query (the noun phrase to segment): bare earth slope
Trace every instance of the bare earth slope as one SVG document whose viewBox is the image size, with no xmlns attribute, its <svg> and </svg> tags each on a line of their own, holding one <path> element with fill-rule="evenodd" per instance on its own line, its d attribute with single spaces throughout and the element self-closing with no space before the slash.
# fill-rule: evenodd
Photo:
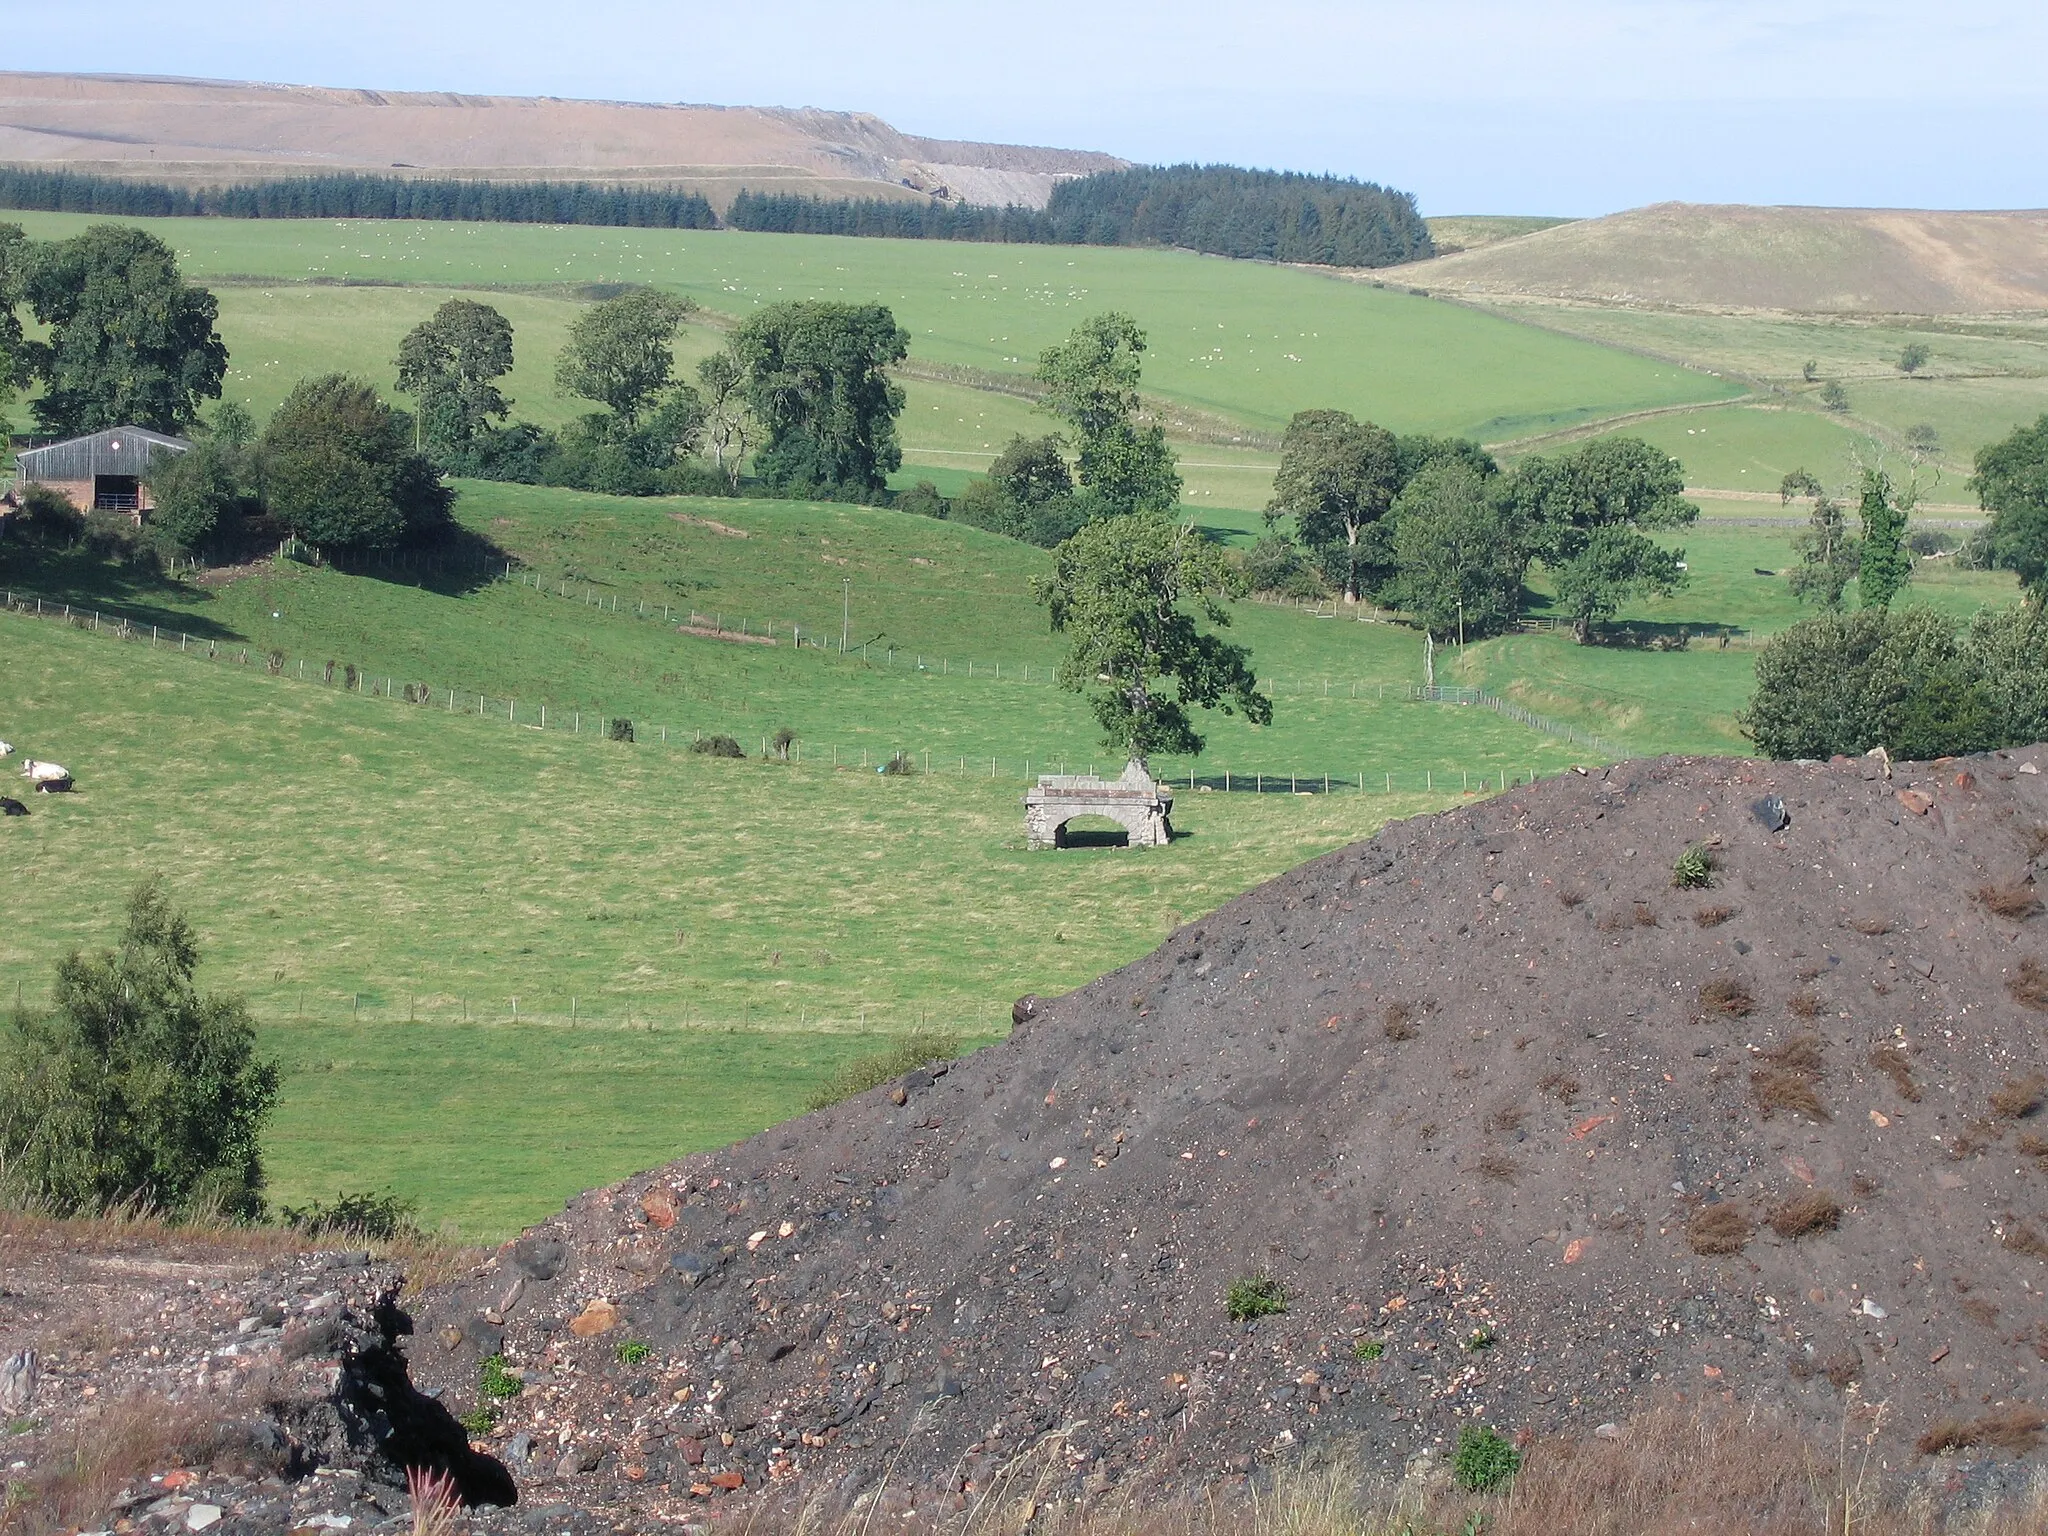
<svg viewBox="0 0 2048 1536">
<path fill-rule="evenodd" d="M 412 1369 L 459 1412 L 474 1402 L 481 1356 L 500 1351 L 529 1378 L 489 1445 L 515 1462 L 529 1500 L 652 1506 L 741 1486 L 873 1487 L 893 1455 L 892 1485 L 911 1499 L 973 1497 L 1007 1458 L 1064 1425 L 1060 1467 L 1079 1486 L 1225 1475 L 1305 1444 L 1351 1443 L 1389 1468 L 1471 1422 L 1582 1434 L 1672 1390 L 1776 1410 L 1830 1437 L 1860 1402 L 1888 1404 L 1876 1433 L 1891 1467 L 1912 1469 L 1923 1433 L 2031 1447 L 2048 1405 L 2048 1116 L 2042 1116 L 2048 919 L 2033 917 L 2031 882 L 2048 846 L 2048 748 L 1929 767 L 1672 759 L 1627 763 L 1405 824 L 1292 872 L 1177 933 L 1153 955 L 1026 1014 L 1010 1041 L 714 1152 L 591 1193 L 423 1305 Z M 1284 1287 L 1286 1312 L 1246 1324 L 1225 1315 L 1232 1282 L 1258 1274 Z M 1712 889 L 1674 889 L 1673 861 L 1693 842 L 1717 845 Z M 1781 795 L 1792 822 L 1773 833 L 1751 806 Z"/>
<path fill-rule="evenodd" d="M 944 191 L 969 202 L 1043 205 L 1058 178 L 1120 167 L 1124 162 L 1099 153 L 925 139 L 903 134 L 871 115 L 838 112 L 396 92 L 171 79 L 0 72 L 0 162 L 205 183 L 322 171 L 411 171 L 489 177 L 653 181 L 701 190 L 722 208 L 742 186 L 835 196 Z"/>
<path fill-rule="evenodd" d="M 2048 308 L 2048 212 L 1962 212 L 1837 209 L 1663 203 L 1598 219 L 1583 220 L 1393 271 L 1402 280 L 1447 294 L 1539 297 L 1716 308 L 1916 314 L 1998 313 Z"/>
</svg>

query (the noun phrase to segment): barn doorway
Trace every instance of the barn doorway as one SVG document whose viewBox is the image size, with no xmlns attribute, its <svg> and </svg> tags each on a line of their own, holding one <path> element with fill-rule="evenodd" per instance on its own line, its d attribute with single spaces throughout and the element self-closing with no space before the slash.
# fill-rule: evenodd
<svg viewBox="0 0 2048 1536">
<path fill-rule="evenodd" d="M 93 505 L 95 510 L 134 512 L 139 506 L 139 478 L 132 475 L 99 474 L 94 477 Z"/>
</svg>

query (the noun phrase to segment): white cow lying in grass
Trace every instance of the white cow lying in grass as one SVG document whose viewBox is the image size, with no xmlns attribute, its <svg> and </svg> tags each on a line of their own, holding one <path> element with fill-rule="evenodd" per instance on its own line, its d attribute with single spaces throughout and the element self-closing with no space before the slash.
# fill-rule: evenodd
<svg viewBox="0 0 2048 1536">
<path fill-rule="evenodd" d="M 36 792 L 50 793 L 68 791 L 72 786 L 73 780 L 69 770 L 58 764 L 30 759 L 25 762 L 21 777 L 30 781 Z"/>
</svg>

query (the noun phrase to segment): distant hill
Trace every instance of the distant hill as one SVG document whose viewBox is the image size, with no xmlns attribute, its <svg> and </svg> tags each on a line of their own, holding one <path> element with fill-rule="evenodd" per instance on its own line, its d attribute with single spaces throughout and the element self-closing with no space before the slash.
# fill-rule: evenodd
<svg viewBox="0 0 2048 1536">
<path fill-rule="evenodd" d="M 938 195 L 970 203 L 1043 207 L 1059 179 L 1125 167 L 1122 159 L 1095 152 L 939 140 L 906 135 L 872 115 L 804 109 L 672 105 L 346 89 L 147 77 L 0 72 L 0 163 L 207 185 L 327 171 L 410 172 L 501 180 L 570 180 L 659 184 L 703 193 L 721 212 L 742 187 L 831 198 Z"/>
<path fill-rule="evenodd" d="M 1425 220 L 1440 256 L 1449 255 L 1494 244 L 1567 223 L 1572 220 L 1555 217 L 1497 215 L 1436 215 Z"/>
<path fill-rule="evenodd" d="M 1596 302 L 1835 313 L 1968 314 L 2048 309 L 2048 211 L 1982 212 L 1841 209 L 1664 203 L 1596 219 L 1576 221 L 1388 271 L 1384 277 L 1449 295 L 1576 299 Z"/>
</svg>

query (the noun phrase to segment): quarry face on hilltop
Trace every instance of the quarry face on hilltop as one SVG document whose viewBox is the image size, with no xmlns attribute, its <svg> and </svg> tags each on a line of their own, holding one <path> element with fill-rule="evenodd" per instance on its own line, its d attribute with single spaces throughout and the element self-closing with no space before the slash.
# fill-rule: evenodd
<svg viewBox="0 0 2048 1536">
<path fill-rule="evenodd" d="M 873 115 L 819 110 L 638 103 L 347 89 L 161 78 L 0 72 L 0 163 L 198 184 L 337 172 L 648 183 L 701 192 L 722 211 L 742 188 L 834 198 L 942 194 L 967 203 L 1043 207 L 1058 179 L 1122 167 L 1125 162 L 1101 153 L 930 139 L 903 134 Z"/>
<path fill-rule="evenodd" d="M 422 1307 L 414 1374 L 460 1406 L 494 1354 L 528 1375 L 495 1440 L 547 1494 L 623 1502 L 760 1487 L 871 1488 L 891 1461 L 904 1496 L 971 1497 L 1011 1458 L 1050 1435 L 1076 1489 L 1232 1475 L 1305 1446 L 1343 1445 L 1384 1469 L 1453 1439 L 1462 1423 L 1584 1435 L 1658 1398 L 1729 1400 L 1832 1435 L 1850 1413 L 1898 1470 L 1920 1466 L 1916 1445 L 2031 1447 L 2048 1401 L 2048 1141 L 2032 1132 L 2047 1088 L 2039 1026 L 2048 995 L 2031 881 L 2048 845 L 2048 793 L 2037 749 L 1929 767 L 1669 758 L 1574 774 L 1387 830 L 1303 867 L 1184 927 L 1154 954 L 1063 998 L 1022 1004 L 1011 1040 L 751 1138 L 588 1194 Z M 1276 1283 L 1285 1311 L 1233 1321 L 1225 1298 L 1248 1279 Z M 1705 850 L 1711 885 L 1677 889 L 1673 865 L 1690 847 Z"/>
</svg>

